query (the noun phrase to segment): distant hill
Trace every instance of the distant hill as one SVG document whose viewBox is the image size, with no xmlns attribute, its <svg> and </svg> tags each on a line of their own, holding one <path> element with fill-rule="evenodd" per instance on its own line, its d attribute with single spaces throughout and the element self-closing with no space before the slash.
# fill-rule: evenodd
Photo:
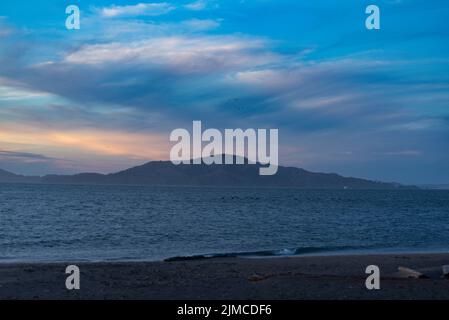
<svg viewBox="0 0 449 320">
<path fill-rule="evenodd" d="M 40 181 L 41 177 L 27 176 L 19 175 L 0 169 L 0 183 L 36 183 Z"/>
<path fill-rule="evenodd" d="M 122 171 L 105 175 L 96 173 L 84 173 L 73 175 L 48 175 L 41 177 L 30 177 L 17 175 L 0 169 L 0 182 L 15 183 L 77 184 L 90 184 L 99 185 L 103 184 L 120 185 L 142 185 L 217 186 L 282 187 L 292 187 L 308 189 L 318 188 L 323 189 L 383 189 L 416 188 L 393 183 L 386 183 L 342 176 L 337 174 L 319 173 L 310 172 L 300 168 L 280 166 L 276 175 L 270 176 L 259 176 L 259 170 L 260 164 L 228 165 L 204 165 L 191 165 L 185 164 L 175 165 L 168 161 L 154 161 Z"/>
</svg>

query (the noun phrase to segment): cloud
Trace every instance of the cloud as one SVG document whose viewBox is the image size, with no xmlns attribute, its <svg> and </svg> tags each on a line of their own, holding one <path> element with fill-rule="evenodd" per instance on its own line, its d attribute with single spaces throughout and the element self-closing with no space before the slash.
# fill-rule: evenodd
<svg viewBox="0 0 449 320">
<path fill-rule="evenodd" d="M 135 5 L 119 6 L 115 6 L 115 5 L 98 9 L 99 13 L 104 17 L 112 18 L 117 17 L 143 16 L 157 16 L 166 14 L 175 9 L 175 7 L 165 1 L 160 3 L 140 3 Z"/>
<path fill-rule="evenodd" d="M 190 72 L 194 73 L 221 70 L 225 68 L 248 67 L 270 63 L 276 59 L 276 55 L 263 50 L 266 42 L 259 39 L 250 39 L 228 36 L 175 36 L 171 37 L 162 37 L 139 41 L 124 43 L 116 43 L 85 45 L 78 50 L 69 54 L 65 58 L 65 62 L 72 64 L 89 65 L 113 64 L 120 62 L 133 64 L 138 63 L 143 63 L 147 65 L 159 65 L 170 66 L 174 72 Z"/>
<path fill-rule="evenodd" d="M 66 174 L 84 172 L 86 168 L 90 168 L 87 164 L 81 165 L 75 161 L 69 160 L 58 160 L 38 161 L 27 158 L 11 157 L 0 157 L 0 169 L 6 170 L 13 173 L 32 176 L 40 176 L 48 174 Z"/>
<path fill-rule="evenodd" d="M 142 119 L 140 112 L 147 112 L 149 118 L 156 116 L 161 127 L 176 123 L 185 123 L 199 115 L 212 125 L 226 121 L 233 126 L 241 124 L 242 116 L 250 117 L 253 125 L 273 126 L 304 132 L 328 130 L 346 127 L 357 128 L 399 127 L 414 120 L 405 111 L 418 102 L 405 92 L 419 92 L 419 101 L 432 101 L 438 82 L 426 87 L 418 78 L 413 82 L 405 81 L 407 74 L 402 72 L 413 65 L 417 65 L 416 61 L 403 61 L 374 58 L 371 52 L 312 61 L 303 56 L 304 48 L 297 53 L 278 53 L 275 42 L 264 38 L 239 34 L 227 35 L 216 35 L 187 33 L 165 36 L 145 36 L 147 24 L 135 23 L 136 32 L 141 38 L 116 41 L 97 39 L 61 52 L 51 63 L 23 66 L 15 61 L 15 56 L 8 57 L 0 68 L 4 76 L 14 80 L 29 91 L 47 92 L 92 109 L 98 109 L 99 105 L 114 110 L 129 108 Z M 178 27 L 189 24 L 209 27 L 213 27 L 213 21 L 185 20 L 178 23 Z M 447 101 L 448 96 L 446 87 L 442 85 L 440 102 Z M 123 121 L 123 125 L 141 125 L 137 120 Z M 99 114 L 91 116 L 95 119 L 105 115 Z M 122 126 L 115 121 L 111 121 L 117 126 Z M 79 116 L 84 114 L 80 109 Z"/>
<path fill-rule="evenodd" d="M 93 171 L 107 173 L 123 169 L 146 162 L 152 159 L 169 159 L 167 136 L 149 131 L 129 130 L 117 128 L 103 128 L 99 125 L 95 127 L 72 127 L 68 121 L 55 126 L 47 126 L 46 122 L 32 121 L 28 125 L 17 122 L 13 124 L 3 123 L 0 127 L 0 145 L 8 149 L 0 149 L 0 168 L 7 170 L 24 174 L 73 173 L 85 171 Z M 35 152 L 24 152 L 18 150 L 34 150 Z"/>
<path fill-rule="evenodd" d="M 168 139 L 165 135 L 153 133 L 149 131 L 128 131 L 117 128 L 112 129 L 98 128 L 72 128 L 64 129 L 62 124 L 60 128 L 48 128 L 43 124 L 40 125 L 35 123 L 33 127 L 15 125 L 15 130 L 11 130 L 12 125 L 4 124 L 0 130 L 0 143 L 3 145 L 31 148 L 35 150 L 41 149 L 40 154 L 23 152 L 15 152 L 0 150 L 0 157 L 28 159 L 30 161 L 42 161 L 55 160 L 58 158 L 79 159 L 81 154 L 88 154 L 93 157 L 100 156 L 120 157 L 138 160 L 142 162 L 148 159 L 167 159 L 169 155 L 167 151 Z M 41 154 L 51 154 L 51 156 L 42 156 Z"/>
<path fill-rule="evenodd" d="M 70 161 L 50 157 L 40 154 L 27 152 L 4 150 L 0 148 L 0 169 L 1 169 L 20 174 L 33 175 L 40 175 L 44 173 L 55 172 L 52 170 L 58 170 L 59 167 L 59 172 L 64 172 L 65 170 L 66 164 L 70 164 Z"/>
<path fill-rule="evenodd" d="M 13 32 L 13 30 L 11 29 L 7 29 L 1 28 L 0 31 L 0 38 L 10 36 Z"/>
<path fill-rule="evenodd" d="M 215 29 L 219 27 L 220 26 L 220 22 L 216 20 L 208 19 L 193 19 L 189 20 L 185 20 L 180 24 L 185 27 L 189 30 L 193 32 L 206 31 Z"/>
<path fill-rule="evenodd" d="M 34 162 L 38 161 L 39 162 L 43 161 L 56 160 L 56 159 L 39 154 L 24 152 L 8 151 L 0 149 L 0 160 L 3 160 L 7 158 L 11 158 L 13 159 L 20 160 L 28 162 Z"/>
<path fill-rule="evenodd" d="M 421 150 L 400 150 L 398 151 L 377 152 L 373 152 L 373 155 L 382 156 L 419 156 L 423 153 L 422 152 Z"/>
<path fill-rule="evenodd" d="M 146 113 L 149 119 L 156 117 L 159 128 L 182 124 L 200 117 L 211 126 L 220 126 L 227 122 L 229 127 L 245 125 L 244 117 L 250 117 L 253 126 L 278 127 L 298 133 L 329 131 L 339 128 L 370 128 L 375 131 L 379 128 L 397 127 L 415 120 L 405 112 L 410 103 L 404 103 L 403 99 L 410 99 L 410 95 L 402 95 L 403 90 L 411 91 L 415 84 L 397 82 L 404 64 L 411 63 L 348 57 L 310 62 L 302 61 L 291 55 L 276 52 L 269 41 L 255 37 L 240 36 L 184 35 L 180 36 L 158 37 L 136 41 L 84 45 L 63 55 L 62 60 L 42 65 L 35 65 L 9 74 L 26 88 L 53 94 L 94 109 L 101 105 L 106 106 L 110 111 L 125 108 L 132 110 L 128 122 L 122 118 L 121 122 L 111 121 L 111 126 L 144 126 L 140 112 Z M 418 95 L 422 98 L 432 96 L 418 81 L 415 85 L 421 88 Z M 105 115 L 91 113 L 93 123 Z M 80 118 L 84 111 L 79 110 L 68 118 Z M 55 114 L 62 114 L 63 109 L 57 109 Z M 51 112 L 43 113 L 52 119 Z"/>
<path fill-rule="evenodd" d="M 3 85 L 0 77 L 0 105 L 4 104 L 7 102 L 22 100 L 45 98 L 51 97 L 51 95 L 45 92 L 36 91 L 32 90 L 27 90 L 7 85 Z"/>
<path fill-rule="evenodd" d="M 0 16 L 0 38 L 4 38 L 10 36 L 15 33 L 15 29 L 10 26 L 9 25 L 7 22 L 7 18 L 2 16 Z"/>
<path fill-rule="evenodd" d="M 419 117 L 421 118 L 415 118 L 410 121 L 406 121 L 387 127 L 386 129 L 394 131 L 439 131 L 437 130 L 445 131 L 449 128 L 448 121 L 443 117 L 429 117 L 425 118 Z"/>
<path fill-rule="evenodd" d="M 196 35 L 200 34 L 203 35 L 209 31 L 213 31 L 217 29 L 221 26 L 222 19 L 189 18 L 184 20 L 176 21 L 158 21 L 142 20 L 137 18 L 125 19 L 99 19 L 95 16 L 88 16 L 83 19 L 83 26 L 84 30 L 89 30 L 89 32 L 80 36 L 79 43 L 87 43 L 91 44 L 100 43 L 106 44 L 111 43 L 124 43 L 148 40 L 152 38 L 158 38 Z"/>
<path fill-rule="evenodd" d="M 208 4 L 206 0 L 199 0 L 185 5 L 184 7 L 189 10 L 198 11 L 206 9 L 207 5 Z"/>
</svg>

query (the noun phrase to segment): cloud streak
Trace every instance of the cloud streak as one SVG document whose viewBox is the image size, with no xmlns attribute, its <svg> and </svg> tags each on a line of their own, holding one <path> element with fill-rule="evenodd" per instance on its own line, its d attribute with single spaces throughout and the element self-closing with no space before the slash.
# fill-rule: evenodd
<svg viewBox="0 0 449 320">
<path fill-rule="evenodd" d="M 157 16 L 166 14 L 175 9 L 175 7 L 165 1 L 160 3 L 139 3 L 135 5 L 117 6 L 115 5 L 98 9 L 101 16 L 109 18 L 123 17 L 138 16 Z"/>
<path fill-rule="evenodd" d="M 30 161 L 45 161 L 54 160 L 56 159 L 52 158 L 39 154 L 30 153 L 26 152 L 20 152 L 1 150 L 0 148 L 0 159 L 10 158 L 15 159 Z"/>
<path fill-rule="evenodd" d="M 193 2 L 189 3 L 184 6 L 186 9 L 196 11 L 200 11 L 206 9 L 206 8 L 208 4 L 206 0 L 200 0 Z"/>
<path fill-rule="evenodd" d="M 164 37 L 127 43 L 116 43 L 87 45 L 68 55 L 65 59 L 67 63 L 94 65 L 121 63 L 136 64 L 142 63 L 148 65 L 161 65 L 168 66 L 175 72 L 201 73 L 235 67 L 248 67 L 270 63 L 275 60 L 275 54 L 268 52 L 261 51 L 264 47 L 264 41 L 255 39 L 248 39 L 226 36 L 188 37 L 179 36 L 175 37 Z"/>
</svg>

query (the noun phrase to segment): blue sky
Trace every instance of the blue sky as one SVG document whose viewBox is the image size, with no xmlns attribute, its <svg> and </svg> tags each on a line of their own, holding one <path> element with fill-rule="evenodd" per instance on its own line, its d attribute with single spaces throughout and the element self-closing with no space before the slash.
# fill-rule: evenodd
<svg viewBox="0 0 449 320">
<path fill-rule="evenodd" d="M 168 136 L 173 129 L 181 127 L 190 128 L 192 120 L 201 120 L 206 128 L 278 128 L 280 136 L 280 163 L 314 170 L 381 180 L 408 183 L 449 183 L 449 28 L 446 20 L 449 15 L 449 3 L 445 1 L 382 0 L 372 1 L 272 1 L 268 0 L 226 1 L 203 0 L 154 2 L 134 1 L 42 1 L 31 4 L 22 0 L 0 2 L 0 168 L 26 174 L 69 173 L 84 171 L 110 172 L 155 159 L 168 159 L 170 147 Z M 365 7 L 370 4 L 379 5 L 381 12 L 381 30 L 374 31 L 365 29 Z M 65 7 L 71 4 L 79 5 L 81 12 L 81 30 L 65 29 Z"/>
</svg>

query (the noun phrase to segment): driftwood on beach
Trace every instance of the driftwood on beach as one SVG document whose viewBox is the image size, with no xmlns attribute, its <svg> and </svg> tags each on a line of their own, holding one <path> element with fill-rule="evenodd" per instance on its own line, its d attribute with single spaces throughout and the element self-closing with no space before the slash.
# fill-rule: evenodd
<svg viewBox="0 0 449 320">
<path fill-rule="evenodd" d="M 423 279 L 428 278 L 426 275 L 418 271 L 405 267 L 398 267 L 398 271 L 403 275 L 409 278 Z"/>
</svg>

